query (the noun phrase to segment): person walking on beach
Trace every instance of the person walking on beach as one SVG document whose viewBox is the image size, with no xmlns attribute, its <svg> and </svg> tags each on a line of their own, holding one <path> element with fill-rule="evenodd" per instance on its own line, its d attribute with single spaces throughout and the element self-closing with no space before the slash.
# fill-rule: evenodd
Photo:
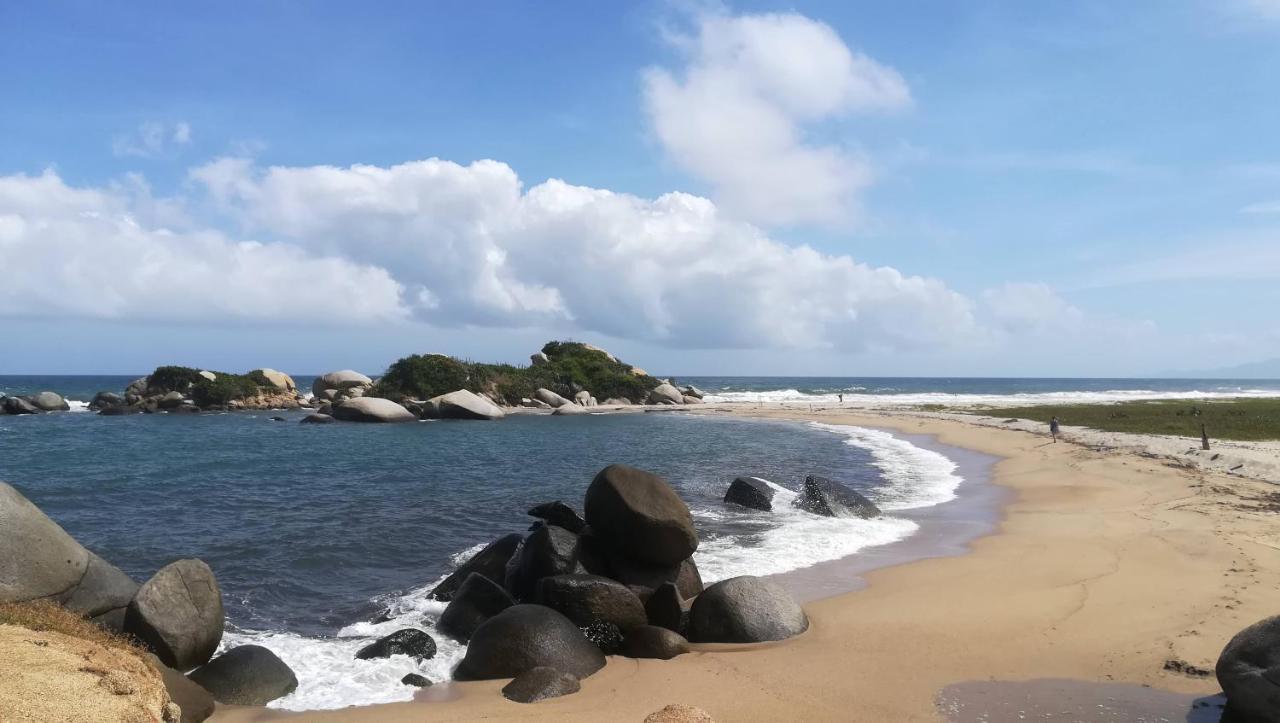
<svg viewBox="0 0 1280 723">
<path fill-rule="evenodd" d="M 843 404 L 843 393 L 838 393 L 838 397 L 840 405 L 841 404 Z"/>
<path fill-rule="evenodd" d="M 1053 416 L 1049 422 L 1050 432 L 1054 443 L 1056 443 L 1060 430 L 1060 424 L 1057 417 Z"/>
</svg>

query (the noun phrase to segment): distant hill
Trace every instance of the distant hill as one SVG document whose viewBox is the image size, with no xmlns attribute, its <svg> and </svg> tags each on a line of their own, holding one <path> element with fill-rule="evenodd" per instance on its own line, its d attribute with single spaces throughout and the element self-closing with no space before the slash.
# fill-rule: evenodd
<svg viewBox="0 0 1280 723">
<path fill-rule="evenodd" d="M 1280 379 L 1280 358 L 1272 359 L 1213 369 L 1187 370 L 1163 373 L 1161 377 L 1183 378 L 1232 379 Z"/>
</svg>

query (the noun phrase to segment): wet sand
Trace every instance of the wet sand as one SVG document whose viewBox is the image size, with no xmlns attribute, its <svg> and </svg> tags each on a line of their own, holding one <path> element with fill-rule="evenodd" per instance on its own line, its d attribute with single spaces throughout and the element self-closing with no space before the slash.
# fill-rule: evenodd
<svg viewBox="0 0 1280 723">
<path fill-rule="evenodd" d="M 841 410 L 737 409 L 731 413 L 887 428 L 899 433 L 937 436 L 937 441 L 1001 458 L 993 467 L 992 492 L 1006 496 L 1001 518 L 986 517 L 991 533 L 966 542 L 971 551 L 859 572 L 860 561 L 834 564 L 807 584 L 801 575 L 790 583 L 820 593 L 819 585 L 861 589 L 807 602 L 811 630 L 793 640 L 762 646 L 705 646 L 672 661 L 636 661 L 614 658 L 575 695 L 525 706 L 505 701 L 498 692 L 505 681 L 439 685 L 421 697 L 453 698 L 286 716 L 295 720 L 638 720 L 672 702 L 699 706 L 721 721 L 960 721 L 938 706 L 948 687 L 972 681 L 1009 681 L 979 702 L 1000 706 L 1000 689 L 1019 701 L 1018 681 L 1065 680 L 1084 685 L 1122 683 L 1182 694 L 1175 706 L 1218 691 L 1212 678 L 1188 676 L 1165 669 L 1171 659 L 1209 670 L 1225 642 L 1244 625 L 1280 611 L 1273 592 L 1280 583 L 1280 529 L 1274 514 L 1248 501 L 1270 490 L 1266 483 L 1178 467 L 1118 450 L 1098 451 L 1018 431 L 986 428 L 959 421 Z M 278 715 L 260 710 L 221 710 L 218 720 L 264 720 Z M 957 515 L 955 525 L 981 534 L 984 521 Z M 884 556 L 889 564 L 899 552 L 886 547 L 853 558 Z M 964 551 L 966 535 L 956 533 L 956 551 Z M 936 528 L 945 536 L 947 513 Z"/>
</svg>

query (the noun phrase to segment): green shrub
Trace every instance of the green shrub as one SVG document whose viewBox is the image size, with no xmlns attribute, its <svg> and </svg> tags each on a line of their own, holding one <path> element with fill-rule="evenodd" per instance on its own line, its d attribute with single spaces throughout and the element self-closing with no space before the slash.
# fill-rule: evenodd
<svg viewBox="0 0 1280 723">
<path fill-rule="evenodd" d="M 265 378 L 260 382 L 252 376 L 214 372 L 215 380 L 211 381 L 203 377 L 199 377 L 197 382 L 192 386 L 191 397 L 197 406 L 203 407 L 228 404 L 232 401 L 243 399 L 257 395 L 266 382 Z"/>
<path fill-rule="evenodd" d="M 408 398 L 427 399 L 460 389 L 467 388 L 470 375 L 467 364 L 455 358 L 439 354 L 410 355 L 393 363 L 371 391 L 371 395 L 397 400 Z"/>
<path fill-rule="evenodd" d="M 195 383 L 204 379 L 196 369 L 179 366 L 159 366 L 149 375 L 148 384 L 148 392 L 153 393 L 165 393 L 175 391 L 185 394 Z"/>
</svg>

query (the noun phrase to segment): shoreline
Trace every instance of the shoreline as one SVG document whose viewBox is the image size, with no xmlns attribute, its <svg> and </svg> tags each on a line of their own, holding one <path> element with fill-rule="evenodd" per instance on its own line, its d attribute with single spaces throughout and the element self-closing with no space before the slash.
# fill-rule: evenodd
<svg viewBox="0 0 1280 723">
<path fill-rule="evenodd" d="M 1025 680 L 1039 678 L 1125 682 L 1199 696 L 1216 692 L 1216 681 L 1165 671 L 1167 660 L 1209 669 L 1225 641 L 1243 626 L 1275 612 L 1269 593 L 1280 581 L 1280 548 L 1269 511 L 1249 506 L 1250 496 L 1266 493 L 1267 483 L 1170 466 L 1123 450 L 1097 450 L 1066 443 L 1046 447 L 1040 437 L 952 420 L 854 410 L 738 409 L 727 413 L 887 428 L 899 433 L 935 435 L 940 442 L 1003 457 L 994 467 L 993 485 L 1010 491 L 994 533 L 972 540 L 969 554 L 924 559 L 867 572 L 865 589 L 807 603 L 813 627 L 806 634 L 781 644 L 754 646 L 749 653 L 707 649 L 666 662 L 613 660 L 575 695 L 526 707 L 507 702 L 496 693 L 503 681 L 441 685 L 419 697 L 456 697 L 446 706 L 418 701 L 358 708 L 362 720 L 450 720 L 507 716 L 530 720 L 638 719 L 670 703 L 696 704 L 720 720 L 942 720 L 934 701 L 945 687 L 973 680 Z M 222 709 L 217 720 L 337 720 L 350 717 L 352 709 L 294 714 L 258 709 Z M 697 413 L 725 413 L 712 407 Z"/>
</svg>

